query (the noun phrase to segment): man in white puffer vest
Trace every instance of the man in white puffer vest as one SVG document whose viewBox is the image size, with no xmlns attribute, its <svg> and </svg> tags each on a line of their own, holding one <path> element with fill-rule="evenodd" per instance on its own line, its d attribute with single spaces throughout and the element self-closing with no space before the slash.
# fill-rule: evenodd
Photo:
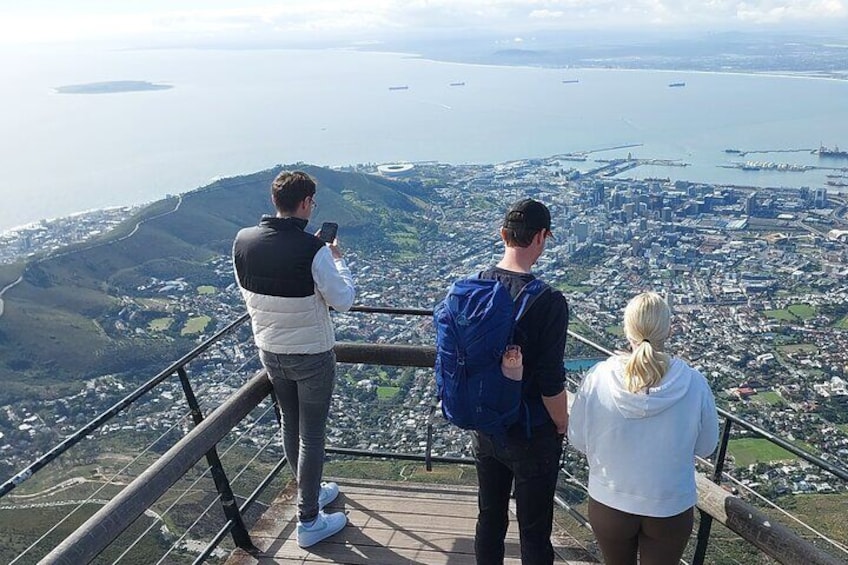
<svg viewBox="0 0 848 565">
<path fill-rule="evenodd" d="M 324 513 L 323 508 L 335 499 L 340 491 L 335 483 L 322 483 L 326 425 L 335 378 L 334 330 L 329 314 L 329 306 L 338 311 L 348 311 L 354 302 L 355 289 L 350 271 L 344 260 L 336 239 L 327 244 L 304 230 L 316 206 L 315 198 L 316 184 L 305 172 L 281 172 L 272 183 L 272 199 L 277 215 L 263 217 L 258 226 L 242 229 L 236 237 L 233 247 L 233 258 L 236 277 L 251 318 L 254 337 L 263 364 L 268 373 L 282 416 L 284 451 L 298 485 L 298 545 L 307 548 L 340 531 L 348 523 L 344 512 Z"/>
</svg>

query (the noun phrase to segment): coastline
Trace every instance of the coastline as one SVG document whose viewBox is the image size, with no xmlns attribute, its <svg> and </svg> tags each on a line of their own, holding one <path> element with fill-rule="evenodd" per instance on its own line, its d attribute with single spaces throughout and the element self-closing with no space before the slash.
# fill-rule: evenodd
<svg viewBox="0 0 848 565">
<path fill-rule="evenodd" d="M 126 210 L 129 215 L 136 209 L 153 203 L 171 196 L 180 198 L 187 193 L 202 189 L 220 180 L 230 179 L 253 174 L 272 169 L 274 166 L 252 170 L 212 176 L 207 182 L 178 193 L 166 193 L 157 198 L 147 200 L 143 202 L 104 206 L 36 220 L 8 228 L 0 228 L 0 238 L 13 236 L 22 231 L 36 228 L 40 225 L 61 220 L 65 220 L 86 215 L 113 211 Z M 499 165 L 531 159 L 553 159 L 556 155 L 534 155 L 493 162 L 454 162 L 429 159 L 402 160 L 413 165 L 425 163 L 429 164 L 438 162 L 451 166 L 458 166 L 462 164 L 480 165 L 485 164 Z M 334 168 L 355 166 L 355 163 L 339 163 L 331 164 L 309 163 L 316 166 Z M 828 186 L 826 191 L 838 194 L 848 194 L 848 187 Z M 710 184 L 721 184 L 725 186 L 759 189 L 764 189 L 755 185 L 728 183 L 706 183 Z M 606 151 L 618 148 L 607 148 L 603 149 L 587 150 L 589 153 Z M 776 186 L 767 188 L 778 189 L 793 188 L 792 186 Z M 845 165 L 848 169 L 848 159 Z"/>
<path fill-rule="evenodd" d="M 570 73 L 588 71 L 621 71 L 715 75 L 765 77 L 788 78 L 820 80 L 827 80 L 839 82 L 848 82 L 848 70 L 839 72 L 845 76 L 817 76 L 809 74 L 827 72 L 819 70 L 785 70 L 781 71 L 765 70 L 760 71 L 752 70 L 721 70 L 681 69 L 654 68 L 650 67 L 605 66 L 565 65 L 561 66 L 545 64 L 531 65 L 525 64 L 491 63 L 463 61 L 433 57 L 423 53 L 400 51 L 380 50 L 355 47 L 337 47 L 322 49 L 328 51 L 338 51 L 347 52 L 354 51 L 378 55 L 394 56 L 404 58 L 412 58 L 433 63 L 455 65 L 476 68 L 499 68 L 510 69 L 514 68 L 538 70 L 557 70 L 566 71 Z M 281 49 L 285 51 L 302 51 L 299 49 Z"/>
<path fill-rule="evenodd" d="M 61 220 L 65 220 L 90 214 L 100 213 L 112 211 L 126 210 L 129 214 L 136 208 L 150 204 L 159 199 L 155 199 L 143 203 L 122 205 L 111 205 L 91 208 L 62 215 L 39 219 L 23 224 L 6 228 L 0 228 L 0 238 L 19 232 L 37 228 L 40 225 Z M 161 198 L 165 198 L 164 194 Z"/>
<path fill-rule="evenodd" d="M 748 71 L 679 69 L 641 68 L 606 66 L 563 66 L 514 64 L 500 63 L 479 63 L 437 59 L 418 54 L 409 55 L 420 60 L 434 63 L 459 65 L 476 68 L 493 68 L 539 70 L 566 71 L 571 74 L 582 72 L 640 72 L 653 73 L 709 75 L 784 78 L 818 80 L 848 83 L 848 70 L 844 77 L 826 76 L 813 76 L 805 74 L 819 71 Z M 393 54 L 388 52 L 384 54 Z"/>
<path fill-rule="evenodd" d="M 306 143 L 291 147 L 283 140 L 263 141 L 264 126 L 248 125 L 238 132 L 247 142 L 241 146 L 204 140 L 224 139 L 212 124 L 197 122 L 204 135 L 189 136 L 181 147 L 166 140 L 179 138 L 168 134 L 168 119 L 152 133 L 144 122 L 137 126 L 145 142 L 160 134 L 164 143 L 139 148 L 143 151 L 130 154 L 122 148 L 133 146 L 133 137 L 119 143 L 101 142 L 112 133 L 102 119 L 94 125 L 96 143 L 55 155 L 69 162 L 65 154 L 76 153 L 72 162 L 59 163 L 69 172 L 65 188 L 81 194 L 73 200 L 43 200 L 43 205 L 17 205 L 19 189 L 42 189 L 15 161 L 8 181 L 6 216 L 0 224 L 0 236 L 34 227 L 37 223 L 120 205 L 143 205 L 171 194 L 204 186 L 213 175 L 225 178 L 249 174 L 285 159 L 290 163 L 303 162 L 337 168 L 370 161 L 376 164 L 395 161 L 400 153 L 412 162 L 437 161 L 449 164 L 490 164 L 576 151 L 625 140 L 655 146 L 639 157 L 676 158 L 689 155 L 691 136 L 674 132 L 660 141 L 651 129 L 661 111 L 638 115 L 645 103 L 606 113 L 596 111 L 592 119 L 608 119 L 601 134 L 584 124 L 590 119 L 579 116 L 557 126 L 568 133 L 558 137 L 550 131 L 539 131 L 530 142 L 512 143 L 503 133 L 519 115 L 533 121 L 535 108 L 527 106 L 524 94 L 510 92 L 499 107 L 485 107 L 486 117 L 468 111 L 469 104 L 495 90 L 499 81 L 508 89 L 510 78 L 534 80 L 534 100 L 557 100 L 560 96 L 586 106 L 585 92 L 609 93 L 615 104 L 614 86 L 622 81 L 641 83 L 646 91 L 663 91 L 672 78 L 687 81 L 687 88 L 673 93 L 684 118 L 692 111 L 691 100 L 710 91 L 707 75 L 797 80 L 790 84 L 736 79 L 746 91 L 756 93 L 780 87 L 841 98 L 845 87 L 830 86 L 848 80 L 802 72 L 742 72 L 731 70 L 681 70 L 586 66 L 566 67 L 451 61 L 411 51 L 381 49 L 380 44 L 325 48 L 324 52 L 370 57 L 369 66 L 394 68 L 360 91 L 350 104 L 382 97 L 386 85 L 409 82 L 411 96 L 385 99 L 393 117 L 415 113 L 438 120 L 424 105 L 455 111 L 448 121 L 456 124 L 459 135 L 487 128 L 487 136 L 461 146 L 443 144 L 439 134 L 432 136 L 427 122 L 406 136 L 378 125 L 369 131 L 374 142 L 360 143 L 357 123 L 345 123 L 345 115 L 320 116 L 304 125 Z M 111 111 L 126 111 L 131 124 L 159 110 L 160 101 L 150 97 L 98 100 L 54 96 L 37 102 L 49 110 L 61 111 L 85 104 L 97 118 L 101 103 Z M 784 146 L 846 145 L 842 132 L 825 128 L 803 127 Z M 700 165 L 722 162 L 721 147 L 735 147 L 742 142 L 729 127 L 726 135 L 708 147 L 703 143 L 693 149 Z M 750 176 L 750 184 L 764 187 L 824 183 L 824 179 L 778 179 L 768 174 Z M 8 151 L 18 162 L 37 157 L 36 152 L 10 146 Z M 31 143 L 49 154 L 60 145 L 45 135 L 42 144 Z M 685 178 L 681 170 L 671 173 L 691 182 L 716 182 L 711 172 L 699 178 Z M 168 101 L 193 101 L 196 94 L 185 88 Z M 580 78 L 580 83 L 564 89 L 560 83 L 563 77 Z M 281 49 L 296 55 L 318 51 L 314 49 Z M 749 176 L 720 181 L 747 185 Z M 450 81 L 465 81 L 467 88 L 449 89 Z M 559 117 L 567 112 L 550 108 L 549 115 Z M 786 121 L 786 114 L 773 114 L 775 122 Z M 188 80 L 177 74 L 168 78 L 177 83 Z M 812 79 L 829 83 L 801 83 L 796 79 Z M 804 108 L 816 108 L 816 101 L 810 97 Z M 501 69 L 505 72 L 482 73 L 476 69 Z M 384 141 L 396 135 L 398 146 Z M 278 88 L 277 83 L 269 83 L 268 91 Z M 843 122 L 844 110 L 834 116 Z M 540 117 L 534 126 L 545 127 Z M 73 210 L 75 200 L 83 210 Z M 621 113 L 618 124 L 612 114 Z M 318 86 L 330 84 L 322 78 Z M 648 99 L 639 94 L 636 102 Z M 334 59 L 325 55 L 320 62 Z"/>
</svg>

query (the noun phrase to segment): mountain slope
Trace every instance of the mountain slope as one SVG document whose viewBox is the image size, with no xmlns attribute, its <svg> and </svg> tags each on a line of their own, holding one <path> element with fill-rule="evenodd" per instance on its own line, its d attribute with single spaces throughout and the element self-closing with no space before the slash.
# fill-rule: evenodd
<svg viewBox="0 0 848 565">
<path fill-rule="evenodd" d="M 32 386 L 59 389 L 71 381 L 102 374 L 132 371 L 145 378 L 191 347 L 194 341 L 177 333 L 158 335 L 148 331 L 126 336 L 115 329 L 129 310 L 139 310 L 132 315 L 153 318 L 160 314 L 143 310 L 156 307 L 152 299 L 143 300 L 139 289 L 154 280 L 184 279 L 191 284 L 206 284 L 212 274 L 211 261 L 228 257 L 234 236 L 241 227 L 255 224 L 263 214 L 273 213 L 270 197 L 270 184 L 282 166 L 245 176 L 223 179 L 189 193 L 155 202 L 100 240 L 76 246 L 30 262 L 24 270 L 23 281 L 4 295 L 5 310 L 0 320 L 0 382 L 6 383 L 0 401 L 7 400 Z M 348 173 L 300 164 L 296 167 L 311 174 L 319 182 L 316 200 L 320 203 L 309 229 L 316 229 L 323 220 L 339 222 L 345 246 L 398 251 L 387 235 L 399 225 L 416 222 L 416 215 L 425 205 L 423 192 L 413 183 L 402 183 L 359 173 Z M 219 276 L 221 286 L 232 282 L 231 275 Z"/>
</svg>

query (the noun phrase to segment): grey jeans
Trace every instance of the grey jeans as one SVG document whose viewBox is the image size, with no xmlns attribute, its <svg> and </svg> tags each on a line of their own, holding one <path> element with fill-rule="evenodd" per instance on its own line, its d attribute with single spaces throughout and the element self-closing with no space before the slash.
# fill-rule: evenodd
<svg viewBox="0 0 848 565">
<path fill-rule="evenodd" d="M 333 351 L 317 354 L 277 354 L 260 350 L 260 358 L 269 376 L 282 417 L 282 432 L 285 455 L 298 484 L 298 512 L 300 522 L 309 522 L 318 515 L 318 498 L 324 465 L 326 424 L 335 380 L 336 357 Z"/>
</svg>

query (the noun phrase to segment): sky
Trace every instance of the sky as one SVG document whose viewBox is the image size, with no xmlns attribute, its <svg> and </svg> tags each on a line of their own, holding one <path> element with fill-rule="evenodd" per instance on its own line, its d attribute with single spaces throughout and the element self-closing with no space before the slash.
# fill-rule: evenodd
<svg viewBox="0 0 848 565">
<path fill-rule="evenodd" d="M 391 35 L 470 30 L 501 32 L 568 29 L 620 29 L 659 30 L 684 28 L 713 30 L 780 27 L 784 28 L 825 26 L 845 29 L 848 24 L 848 0 L 392 0 L 144 0 L 0 0 L 0 45 L 91 41 L 95 42 L 186 43 L 216 40 L 241 41 L 310 41 L 333 40 L 368 41 Z"/>
</svg>

